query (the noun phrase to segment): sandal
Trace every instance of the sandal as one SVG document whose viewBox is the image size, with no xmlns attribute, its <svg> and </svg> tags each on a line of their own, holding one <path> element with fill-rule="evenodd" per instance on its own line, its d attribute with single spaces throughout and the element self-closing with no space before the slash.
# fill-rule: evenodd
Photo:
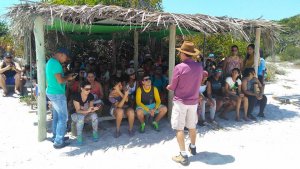
<svg viewBox="0 0 300 169">
<path fill-rule="evenodd" d="M 15 94 L 20 95 L 20 92 L 17 90 L 15 90 Z"/>
</svg>

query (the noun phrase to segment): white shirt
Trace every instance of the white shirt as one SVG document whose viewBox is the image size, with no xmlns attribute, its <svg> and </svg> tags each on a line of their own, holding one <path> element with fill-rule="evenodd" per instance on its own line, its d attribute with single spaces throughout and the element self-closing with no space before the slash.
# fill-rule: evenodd
<svg viewBox="0 0 300 169">
<path fill-rule="evenodd" d="M 233 77 L 227 77 L 226 80 L 227 85 L 228 84 L 230 89 L 233 89 L 235 85 L 236 82 L 237 82 L 239 86 L 242 84 L 241 80 L 239 79 L 238 78 L 235 83 L 232 78 Z"/>
</svg>

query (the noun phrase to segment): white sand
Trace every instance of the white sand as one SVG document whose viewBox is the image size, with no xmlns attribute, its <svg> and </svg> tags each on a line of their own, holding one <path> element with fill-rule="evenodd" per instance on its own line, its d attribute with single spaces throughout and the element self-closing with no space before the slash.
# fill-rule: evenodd
<svg viewBox="0 0 300 169">
<path fill-rule="evenodd" d="M 148 127 L 145 134 L 136 133 L 135 137 L 129 138 L 126 132 L 127 128 L 127 123 L 123 123 L 123 135 L 117 139 L 113 138 L 114 124 L 106 121 L 103 125 L 107 130 L 100 130 L 100 134 L 101 138 L 99 142 L 95 143 L 91 141 L 91 133 L 85 131 L 85 145 L 81 147 L 77 147 L 74 139 L 70 146 L 60 150 L 54 150 L 51 141 L 37 142 L 37 115 L 34 113 L 28 113 L 29 107 L 25 106 L 18 102 L 18 99 L 10 97 L 4 98 L 0 96 L 0 169 L 9 168 L 17 169 L 32 168 L 30 169 L 49 168 L 61 168 L 63 167 L 72 169 L 85 168 L 108 168 L 121 169 L 129 168 L 133 169 L 150 168 L 185 168 L 179 164 L 174 163 L 170 158 L 178 153 L 178 148 L 174 133 L 170 128 L 169 124 L 166 120 L 161 124 L 162 130 L 159 134 Z M 255 122 L 242 122 L 238 123 L 234 121 L 233 112 L 230 115 L 231 120 L 227 122 L 217 119 L 227 130 L 214 131 L 204 127 L 198 129 L 199 133 L 197 137 L 197 147 L 198 155 L 190 157 L 191 163 L 189 168 L 258 168 L 299 168 L 298 157 L 298 153 L 300 150 L 300 127 L 299 108 L 291 104 L 283 105 L 272 99 L 272 95 L 283 96 L 300 95 L 300 70 L 295 70 L 287 69 L 289 73 L 285 76 L 279 76 L 278 82 L 266 85 L 266 93 L 269 100 L 266 109 L 266 119 Z M 48 137 L 51 137 L 51 133 L 48 133 Z"/>
</svg>

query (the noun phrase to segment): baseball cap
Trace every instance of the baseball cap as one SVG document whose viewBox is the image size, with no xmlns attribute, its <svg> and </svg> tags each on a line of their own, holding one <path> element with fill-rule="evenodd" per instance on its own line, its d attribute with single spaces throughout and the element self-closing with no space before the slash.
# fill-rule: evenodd
<svg viewBox="0 0 300 169">
<path fill-rule="evenodd" d="M 97 60 L 93 57 L 89 57 L 88 61 L 89 60 Z"/>
<path fill-rule="evenodd" d="M 7 53 L 4 53 L 3 57 L 4 55 L 4 58 L 11 58 L 12 56 L 13 55 L 9 52 L 5 52 Z"/>
</svg>

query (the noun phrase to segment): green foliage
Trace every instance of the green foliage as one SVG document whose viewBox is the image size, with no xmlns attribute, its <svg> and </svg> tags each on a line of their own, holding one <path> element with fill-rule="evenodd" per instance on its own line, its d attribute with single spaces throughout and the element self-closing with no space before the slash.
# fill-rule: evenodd
<svg viewBox="0 0 300 169">
<path fill-rule="evenodd" d="M 204 53 L 205 56 L 208 56 L 209 53 L 212 52 L 220 59 L 221 59 L 230 55 L 231 51 L 231 46 L 233 45 L 237 45 L 239 48 L 239 53 L 243 58 L 246 54 L 246 50 L 248 43 L 246 41 L 235 38 L 231 35 L 227 34 L 218 34 L 214 35 L 208 36 L 206 38 L 206 43 Z M 196 46 L 198 46 L 203 52 L 204 44 L 204 35 L 198 35 L 194 36 L 190 36 L 185 39 L 190 40 L 194 42 Z"/>
<path fill-rule="evenodd" d="M 124 7 L 129 8 L 129 7 L 134 8 L 145 9 L 153 11 L 154 10 L 162 11 L 162 0 L 130 0 L 132 1 L 124 0 L 46 0 L 46 2 L 53 3 L 53 4 L 70 5 L 96 5 L 100 3 L 104 5 L 115 5 Z"/>
<path fill-rule="evenodd" d="M 288 61 L 294 60 L 296 59 L 300 59 L 300 15 L 299 15 L 292 17 L 281 20 L 278 23 L 284 26 L 286 31 L 281 33 L 280 36 L 281 41 L 280 42 L 277 46 L 276 48 L 276 52 L 280 55 L 281 60 Z"/>
<path fill-rule="evenodd" d="M 280 54 L 280 59 L 283 61 L 288 61 L 299 60 L 300 58 L 300 47 L 296 47 L 291 45 L 288 45 L 285 50 L 281 53 Z"/>
</svg>

